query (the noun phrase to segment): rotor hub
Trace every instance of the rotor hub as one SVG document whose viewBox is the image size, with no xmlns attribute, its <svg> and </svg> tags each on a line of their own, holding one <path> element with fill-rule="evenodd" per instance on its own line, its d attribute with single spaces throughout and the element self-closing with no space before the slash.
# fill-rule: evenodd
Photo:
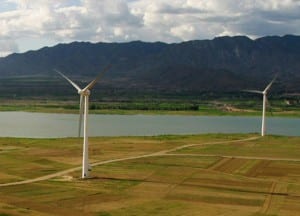
<svg viewBox="0 0 300 216">
<path fill-rule="evenodd" d="M 83 91 L 83 90 L 78 91 L 78 95 L 79 94 L 83 96 L 89 96 L 90 94 L 90 90 L 86 89 L 88 90 Z"/>
</svg>

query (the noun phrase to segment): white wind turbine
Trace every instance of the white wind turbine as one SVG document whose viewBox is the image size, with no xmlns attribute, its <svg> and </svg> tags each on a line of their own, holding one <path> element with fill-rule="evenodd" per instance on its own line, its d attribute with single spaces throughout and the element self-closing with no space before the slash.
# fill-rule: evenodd
<svg viewBox="0 0 300 216">
<path fill-rule="evenodd" d="M 105 68 L 103 72 L 102 72 L 92 81 L 84 88 L 82 89 L 75 83 L 58 70 L 54 69 L 54 70 L 67 80 L 78 92 L 80 96 L 80 107 L 79 128 L 78 135 L 80 138 L 80 134 L 82 126 L 82 116 L 84 117 L 83 122 L 83 150 L 82 171 L 82 178 L 88 178 L 89 176 L 89 165 L 88 160 L 89 162 L 88 155 L 88 142 L 87 125 L 88 115 L 89 105 L 89 101 L 90 91 L 103 74 L 105 72 L 111 67 L 109 66 Z"/>
<path fill-rule="evenodd" d="M 267 100 L 267 96 L 268 90 L 269 90 L 276 79 L 277 78 L 277 74 L 273 79 L 266 87 L 263 91 L 255 90 L 243 90 L 246 92 L 261 94 L 263 95 L 263 103 L 262 118 L 261 135 L 262 136 L 266 135 L 265 134 L 265 116 Z"/>
</svg>

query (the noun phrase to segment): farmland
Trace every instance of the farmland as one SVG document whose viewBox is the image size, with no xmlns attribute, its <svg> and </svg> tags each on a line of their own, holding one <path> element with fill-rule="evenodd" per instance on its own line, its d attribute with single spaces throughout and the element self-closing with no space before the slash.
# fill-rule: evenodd
<svg viewBox="0 0 300 216">
<path fill-rule="evenodd" d="M 262 138 L 252 134 L 247 135 L 211 135 L 139 137 L 106 137 L 90 138 L 90 152 L 92 169 L 91 178 L 87 180 L 80 180 L 81 152 L 81 140 L 76 138 L 54 139 L 34 139 L 0 138 L 0 162 L 2 168 L 0 172 L 0 211 L 1 215 L 129 215 L 249 215 L 257 216 L 270 215 L 296 215 L 300 210 L 300 137 L 292 137 L 269 136 Z"/>
</svg>

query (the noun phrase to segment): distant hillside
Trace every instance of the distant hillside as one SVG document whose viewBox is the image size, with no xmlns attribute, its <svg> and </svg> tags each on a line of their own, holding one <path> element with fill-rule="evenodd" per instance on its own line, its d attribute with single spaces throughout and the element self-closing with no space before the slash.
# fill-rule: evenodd
<svg viewBox="0 0 300 216">
<path fill-rule="evenodd" d="M 300 92 L 300 36 L 287 35 L 283 37 L 265 37 L 253 40 L 243 36 L 216 38 L 212 40 L 200 40 L 190 41 L 174 44 L 168 44 L 159 42 L 149 43 L 137 41 L 126 43 L 101 43 L 75 42 L 68 44 L 60 44 L 53 47 L 46 47 L 36 51 L 31 51 L 20 54 L 13 54 L 0 59 L 0 74 L 3 84 L 8 77 L 11 83 L 14 76 L 18 81 L 22 77 L 54 77 L 58 75 L 52 70 L 56 68 L 73 78 L 84 77 L 91 78 L 101 71 L 107 64 L 113 64 L 112 69 L 105 75 L 104 84 L 108 89 L 120 89 L 138 92 L 149 91 L 158 92 L 229 92 L 247 88 L 262 88 L 271 80 L 275 73 L 279 73 L 279 80 L 274 89 L 280 92 Z M 26 88 L 34 91 L 35 86 L 31 86 L 27 83 Z M 16 84 L 21 92 L 22 84 Z M 55 86 L 55 81 L 51 83 Z"/>
</svg>

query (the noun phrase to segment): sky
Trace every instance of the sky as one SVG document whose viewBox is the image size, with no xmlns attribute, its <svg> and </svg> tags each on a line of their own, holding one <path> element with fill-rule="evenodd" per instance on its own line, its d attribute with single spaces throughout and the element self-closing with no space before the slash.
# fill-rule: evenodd
<svg viewBox="0 0 300 216">
<path fill-rule="evenodd" d="M 192 40 L 212 39 L 219 36 L 226 36 L 245 35 L 251 38 L 256 38 L 269 35 L 281 35 L 291 34 L 300 35 L 300 0 L 0 0 L 0 56 L 3 57 L 15 52 L 19 53 L 38 49 L 45 46 L 53 46 L 59 43 L 69 43 L 73 41 L 108 42 L 125 42 L 139 40 L 151 42 L 158 41 L 170 43 Z"/>
</svg>

